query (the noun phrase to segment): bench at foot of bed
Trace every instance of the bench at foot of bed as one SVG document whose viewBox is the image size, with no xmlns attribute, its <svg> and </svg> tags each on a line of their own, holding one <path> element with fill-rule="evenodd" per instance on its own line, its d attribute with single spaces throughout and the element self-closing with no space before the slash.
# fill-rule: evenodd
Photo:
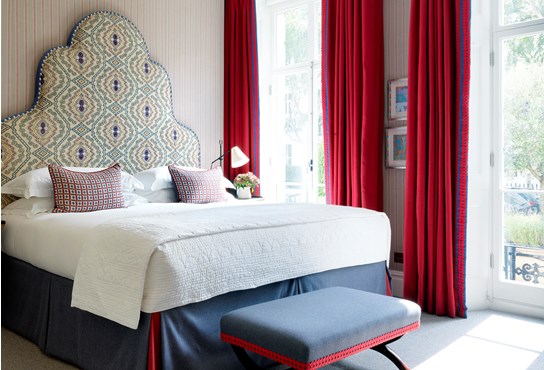
<svg viewBox="0 0 544 370">
<path fill-rule="evenodd" d="M 238 309 L 223 316 L 221 320 L 221 339 L 231 344 L 238 357 L 247 369 L 259 369 L 244 350 L 253 352 L 296 369 L 316 369 L 330 364 L 366 349 L 373 349 L 387 357 L 400 369 L 410 369 L 400 358 L 386 346 L 406 333 L 419 327 L 421 311 L 418 305 L 410 301 L 348 288 L 336 287 L 311 292 Z"/>
</svg>

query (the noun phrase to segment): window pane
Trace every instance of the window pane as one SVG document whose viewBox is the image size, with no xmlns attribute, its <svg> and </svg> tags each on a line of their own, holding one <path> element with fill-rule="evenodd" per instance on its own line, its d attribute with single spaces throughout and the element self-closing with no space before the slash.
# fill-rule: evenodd
<svg viewBox="0 0 544 370">
<path fill-rule="evenodd" d="M 535 287 L 544 288 L 544 215 L 542 211 L 542 201 L 544 197 L 542 193 L 538 192 L 508 191 L 504 192 L 504 210 L 503 225 L 504 241 L 503 268 L 505 280 L 512 280 L 518 283 L 530 284 Z"/>
<path fill-rule="evenodd" d="M 503 154 L 504 158 L 503 177 L 503 183 L 508 187 L 516 188 L 520 185 L 527 189 L 540 189 L 544 181 L 544 32 L 532 35 L 517 37 L 503 41 L 503 56 L 502 79 L 503 92 Z"/>
<path fill-rule="evenodd" d="M 322 26 L 321 28 L 322 22 L 322 2 L 318 1 L 315 5 L 315 35 L 314 60 L 321 60 L 321 56 L 322 54 L 321 50 L 322 36 L 321 32 Z"/>
<path fill-rule="evenodd" d="M 314 102 L 314 115 L 316 122 L 314 123 L 315 133 L 314 139 L 317 150 L 317 169 L 314 165 L 314 171 L 317 171 L 317 177 L 315 182 L 316 186 L 316 199 L 318 203 L 325 203 L 325 183 L 324 160 L 324 144 L 323 121 L 322 98 L 322 86 L 320 82 L 321 80 L 321 69 L 314 69 L 314 85 L 316 80 L 318 81 L 315 93 L 316 96 Z"/>
<path fill-rule="evenodd" d="M 503 195 L 503 238 L 504 242 L 503 259 L 503 278 L 521 283 L 528 283 L 538 287 L 544 287 L 544 278 L 540 276 L 538 270 L 544 270 L 544 213 L 542 208 L 544 176 L 544 32 L 507 39 L 502 42 L 502 94 L 503 160 L 502 173 Z"/>
<path fill-rule="evenodd" d="M 279 189 L 280 199 L 284 198 L 286 202 L 306 202 L 308 198 L 306 189 L 308 180 L 308 163 L 311 156 L 309 152 L 311 140 L 311 74 L 307 72 L 284 75 L 279 81 L 279 91 L 283 97 L 283 110 L 280 116 L 279 136 L 283 143 L 278 143 L 278 150 L 283 145 L 284 169 L 284 176 L 283 183 Z"/>
<path fill-rule="evenodd" d="M 300 7 L 282 13 L 277 16 L 277 46 L 276 51 L 277 53 L 276 62 L 278 66 L 284 66 L 309 61 L 309 44 L 308 21 L 308 7 Z"/>
<path fill-rule="evenodd" d="M 502 25 L 507 25 L 540 19 L 544 18 L 544 0 L 502 0 Z"/>
</svg>

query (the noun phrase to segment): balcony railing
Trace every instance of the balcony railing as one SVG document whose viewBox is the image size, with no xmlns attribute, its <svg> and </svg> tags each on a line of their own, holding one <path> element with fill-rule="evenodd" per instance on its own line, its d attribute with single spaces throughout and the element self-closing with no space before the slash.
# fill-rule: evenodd
<svg viewBox="0 0 544 370">
<path fill-rule="evenodd" d="M 520 280 L 519 277 L 526 282 L 531 282 L 535 284 L 544 284 L 544 248 L 540 247 L 526 246 L 519 245 L 512 243 L 506 243 L 504 250 L 504 265 L 505 279 L 510 280 Z"/>
</svg>

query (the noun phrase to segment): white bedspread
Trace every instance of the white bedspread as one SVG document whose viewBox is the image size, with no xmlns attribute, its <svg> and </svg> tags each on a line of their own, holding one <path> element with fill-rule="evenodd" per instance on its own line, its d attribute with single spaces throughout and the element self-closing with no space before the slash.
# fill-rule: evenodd
<svg viewBox="0 0 544 370">
<path fill-rule="evenodd" d="M 268 205 L 233 207 L 193 210 L 182 209 L 160 216 L 117 219 L 97 226 L 83 245 L 74 281 L 72 305 L 112 320 L 131 328 L 137 328 L 141 312 L 156 312 L 204 300 L 227 292 L 255 287 L 274 282 L 333 269 L 388 260 L 390 248 L 390 227 L 386 214 L 358 208 L 303 204 L 272 204 Z"/>
</svg>

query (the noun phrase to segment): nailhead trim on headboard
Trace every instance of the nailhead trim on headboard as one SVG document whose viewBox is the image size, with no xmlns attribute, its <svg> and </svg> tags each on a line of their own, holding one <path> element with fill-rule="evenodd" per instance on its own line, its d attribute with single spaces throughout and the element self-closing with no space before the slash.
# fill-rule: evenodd
<svg viewBox="0 0 544 370">
<path fill-rule="evenodd" d="M 54 163 L 64 166 L 106 167 L 118 161 L 126 172 L 134 173 L 146 169 L 173 163 L 186 166 L 200 166 L 200 145 L 197 135 L 188 127 L 177 121 L 173 113 L 171 82 L 163 66 L 150 59 L 146 43 L 141 34 L 131 21 L 116 13 L 101 11 L 90 14 L 77 23 L 70 35 L 67 46 L 56 47 L 45 53 L 39 64 L 36 77 L 36 92 L 33 105 L 29 110 L 13 115 L 2 120 L 2 184 L 28 171 Z M 13 199 L 2 194 L 2 207 Z"/>
</svg>

